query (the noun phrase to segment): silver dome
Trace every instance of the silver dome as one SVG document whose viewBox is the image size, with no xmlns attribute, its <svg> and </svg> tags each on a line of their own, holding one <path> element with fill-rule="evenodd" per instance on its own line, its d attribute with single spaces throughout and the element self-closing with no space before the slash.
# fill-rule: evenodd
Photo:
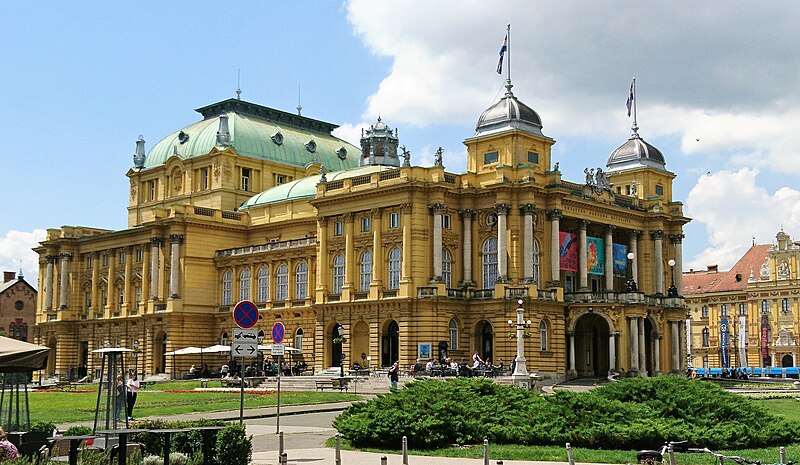
<svg viewBox="0 0 800 465">
<path fill-rule="evenodd" d="M 666 171 L 664 157 L 661 151 L 641 138 L 635 129 L 633 133 L 628 140 L 610 154 L 607 163 L 607 172 L 617 172 L 634 168 L 649 167 Z"/>
<path fill-rule="evenodd" d="M 477 123 L 475 136 L 497 133 L 514 129 L 523 130 L 527 132 L 542 136 L 542 122 L 540 117 L 535 111 L 515 97 L 511 91 L 512 85 L 508 80 L 506 85 L 507 91 L 505 95 L 501 100 L 484 111 L 481 115 Z"/>
</svg>

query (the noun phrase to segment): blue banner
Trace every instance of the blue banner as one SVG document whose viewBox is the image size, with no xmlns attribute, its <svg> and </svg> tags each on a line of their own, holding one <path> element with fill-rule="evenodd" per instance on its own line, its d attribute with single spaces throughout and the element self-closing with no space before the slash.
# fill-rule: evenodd
<svg viewBox="0 0 800 465">
<path fill-rule="evenodd" d="M 730 368 L 730 357 L 728 348 L 729 342 L 729 331 L 728 320 L 725 316 L 720 319 L 720 340 L 721 360 L 721 364 L 723 368 Z"/>
<path fill-rule="evenodd" d="M 621 244 L 613 243 L 613 272 L 615 276 L 620 277 L 627 277 L 627 266 L 628 268 L 627 258 L 628 246 Z"/>
</svg>

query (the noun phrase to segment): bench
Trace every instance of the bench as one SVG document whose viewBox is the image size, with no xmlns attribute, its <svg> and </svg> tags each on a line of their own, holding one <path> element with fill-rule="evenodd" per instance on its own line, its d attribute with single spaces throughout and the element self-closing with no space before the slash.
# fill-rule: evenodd
<svg viewBox="0 0 800 465">
<path fill-rule="evenodd" d="M 348 383 L 346 382 L 342 383 L 340 379 L 315 379 L 316 390 L 320 391 L 324 391 L 324 389 L 336 389 L 347 392 L 348 388 Z"/>
<path fill-rule="evenodd" d="M 239 378 L 231 378 L 229 379 L 225 378 L 221 378 L 220 381 L 221 387 L 241 387 L 241 379 Z"/>
</svg>

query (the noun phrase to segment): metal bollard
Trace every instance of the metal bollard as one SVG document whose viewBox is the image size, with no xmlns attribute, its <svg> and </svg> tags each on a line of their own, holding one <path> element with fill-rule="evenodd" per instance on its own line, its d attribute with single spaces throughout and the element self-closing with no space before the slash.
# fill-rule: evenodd
<svg viewBox="0 0 800 465">
<path fill-rule="evenodd" d="M 340 443 L 340 435 L 338 432 L 335 436 L 335 464 L 337 465 L 341 465 Z"/>
<path fill-rule="evenodd" d="M 403 465 L 408 465 L 408 441 L 407 436 L 403 436 L 402 441 L 402 461 Z"/>
<path fill-rule="evenodd" d="M 280 463 L 282 465 L 288 465 L 288 459 L 287 452 L 286 454 L 285 452 L 281 454 Z"/>
<path fill-rule="evenodd" d="M 496 463 L 496 465 L 503 465 L 503 461 L 502 460 L 498 460 Z"/>
<path fill-rule="evenodd" d="M 277 434 L 279 434 L 279 449 L 278 454 L 279 464 L 284 451 L 284 435 L 283 431 L 281 431 Z"/>
<path fill-rule="evenodd" d="M 484 439 L 483 451 L 484 453 L 483 461 L 484 465 L 489 465 L 489 454 L 488 443 L 488 439 Z"/>
<path fill-rule="evenodd" d="M 387 465 L 387 458 L 386 456 L 382 456 L 381 459 L 381 465 Z"/>
<path fill-rule="evenodd" d="M 781 446 L 779 449 L 780 457 L 780 463 L 782 464 L 786 464 L 786 451 L 785 447 Z"/>
<path fill-rule="evenodd" d="M 568 461 L 570 465 L 575 465 L 571 444 L 570 443 L 566 443 L 566 448 Z"/>
<path fill-rule="evenodd" d="M 672 444 L 669 444 L 668 449 L 669 461 L 670 465 L 676 465 L 674 454 L 674 449 Z"/>
</svg>

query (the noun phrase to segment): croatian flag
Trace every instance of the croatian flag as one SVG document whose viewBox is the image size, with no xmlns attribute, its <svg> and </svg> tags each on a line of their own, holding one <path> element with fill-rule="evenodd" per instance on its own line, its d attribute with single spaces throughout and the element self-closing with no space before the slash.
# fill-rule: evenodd
<svg viewBox="0 0 800 465">
<path fill-rule="evenodd" d="M 499 53 L 499 61 L 497 67 L 497 72 L 498 74 L 502 74 L 503 61 L 507 48 L 508 35 L 506 35 L 502 46 Z"/>
<path fill-rule="evenodd" d="M 632 82 L 630 86 L 629 95 L 626 102 L 627 112 L 628 117 L 632 116 L 631 115 L 631 109 L 634 102 L 634 83 Z"/>
</svg>

